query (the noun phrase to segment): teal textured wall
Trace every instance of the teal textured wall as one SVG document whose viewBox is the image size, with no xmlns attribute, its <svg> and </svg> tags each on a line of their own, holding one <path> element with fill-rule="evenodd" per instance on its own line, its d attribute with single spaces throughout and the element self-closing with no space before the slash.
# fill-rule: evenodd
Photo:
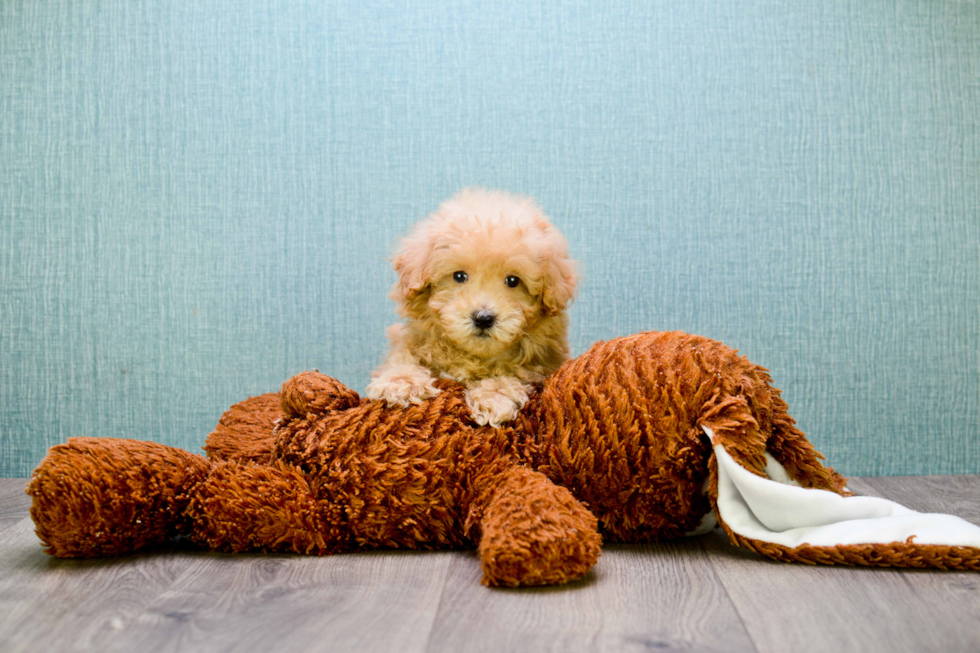
<svg viewBox="0 0 980 653">
<path fill-rule="evenodd" d="M 846 474 L 980 473 L 980 6 L 975 2 L 850 1 L 786 2 L 480 2 L 25 0 L 0 3 L 0 475 L 27 476 L 48 447 L 73 435 L 137 437 L 197 450 L 225 407 L 248 395 L 271 390 L 295 372 L 316 367 L 361 391 L 384 352 L 383 329 L 395 318 L 385 293 L 394 276 L 385 260 L 397 235 L 463 185 L 482 185 L 535 195 L 567 236 L 586 276 L 571 316 L 574 352 L 592 341 L 649 329 L 681 329 L 721 339 L 770 369 L 799 422 L 833 465 Z"/>
</svg>

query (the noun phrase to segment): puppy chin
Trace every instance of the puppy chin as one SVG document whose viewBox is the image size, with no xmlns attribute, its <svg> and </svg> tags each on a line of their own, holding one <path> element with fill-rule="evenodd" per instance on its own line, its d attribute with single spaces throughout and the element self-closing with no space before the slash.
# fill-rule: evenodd
<svg viewBox="0 0 980 653">
<path fill-rule="evenodd" d="M 482 358 L 487 358 L 501 352 L 512 344 L 510 341 L 500 340 L 491 333 L 485 334 L 472 334 L 462 337 L 454 339 L 457 345 L 472 355 Z"/>
<path fill-rule="evenodd" d="M 501 352 L 512 344 L 509 339 L 503 339 L 499 329 L 495 328 L 490 329 L 485 332 L 481 332 L 468 324 L 457 325 L 443 324 L 446 336 L 458 347 L 469 354 L 481 358 L 487 358 Z"/>
</svg>

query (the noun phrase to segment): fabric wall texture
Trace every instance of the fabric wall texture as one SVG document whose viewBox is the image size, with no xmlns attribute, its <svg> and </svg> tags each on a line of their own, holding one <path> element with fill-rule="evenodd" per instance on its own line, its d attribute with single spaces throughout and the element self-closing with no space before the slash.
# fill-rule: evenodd
<svg viewBox="0 0 980 653">
<path fill-rule="evenodd" d="M 395 277 L 386 260 L 398 235 L 464 185 L 481 185 L 534 195 L 566 234 L 585 276 L 571 314 L 573 352 L 581 353 L 590 342 L 649 329 L 679 329 L 720 339 L 770 369 L 800 425 L 834 466 L 847 475 L 979 473 L 980 452 L 980 3 L 897 0 L 683 2 L 263 0 L 24 0 L 0 3 L 0 475 L 27 476 L 49 447 L 71 436 L 133 436 L 197 450 L 225 408 L 248 395 L 277 389 L 291 374 L 316 367 L 361 391 L 385 351 L 384 328 L 396 318 L 385 293 Z"/>
</svg>

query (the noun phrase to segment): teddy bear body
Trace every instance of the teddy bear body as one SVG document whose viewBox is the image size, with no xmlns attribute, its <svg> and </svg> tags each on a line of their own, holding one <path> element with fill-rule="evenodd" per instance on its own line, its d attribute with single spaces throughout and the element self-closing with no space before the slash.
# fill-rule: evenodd
<svg viewBox="0 0 980 653">
<path fill-rule="evenodd" d="M 819 457 L 794 424 L 766 371 L 718 342 L 689 334 L 651 332 L 598 344 L 561 367 L 532 396 L 516 420 L 496 429 L 471 422 L 462 386 L 440 380 L 440 395 L 421 404 L 397 409 L 363 399 L 331 377 L 304 372 L 286 383 L 278 395 L 263 395 L 232 406 L 207 441 L 208 460 L 160 445 L 105 439 L 75 439 L 53 448 L 30 482 L 38 533 L 54 555 L 112 555 L 183 533 L 207 548 L 230 551 L 257 550 L 325 554 L 365 547 L 433 548 L 478 546 L 487 585 L 529 585 L 561 582 L 582 576 L 598 559 L 601 539 L 635 542 L 674 538 L 695 530 L 712 507 L 705 488 L 713 472 L 706 426 L 747 469 L 763 474 L 766 448 L 802 484 L 842 492 L 843 479 L 820 464 Z"/>
</svg>

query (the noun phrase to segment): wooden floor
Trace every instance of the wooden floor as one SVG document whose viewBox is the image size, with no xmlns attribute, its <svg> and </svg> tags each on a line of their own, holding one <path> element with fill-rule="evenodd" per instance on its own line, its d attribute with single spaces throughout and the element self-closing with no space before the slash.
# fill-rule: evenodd
<svg viewBox="0 0 980 653">
<path fill-rule="evenodd" d="M 92 561 L 57 560 L 44 555 L 32 530 L 23 480 L 0 478 L 0 651 L 305 651 L 692 651 L 973 652 L 980 652 L 980 574 L 809 566 L 774 563 L 730 547 L 719 533 L 661 545 L 607 546 L 598 565 L 582 582 L 558 588 L 495 591 L 479 585 L 480 566 L 473 552 L 372 552 L 324 557 L 207 554 L 189 548 Z M 980 476 L 853 479 L 850 487 L 858 493 L 888 497 L 919 511 L 952 512 L 980 525 Z"/>
</svg>

